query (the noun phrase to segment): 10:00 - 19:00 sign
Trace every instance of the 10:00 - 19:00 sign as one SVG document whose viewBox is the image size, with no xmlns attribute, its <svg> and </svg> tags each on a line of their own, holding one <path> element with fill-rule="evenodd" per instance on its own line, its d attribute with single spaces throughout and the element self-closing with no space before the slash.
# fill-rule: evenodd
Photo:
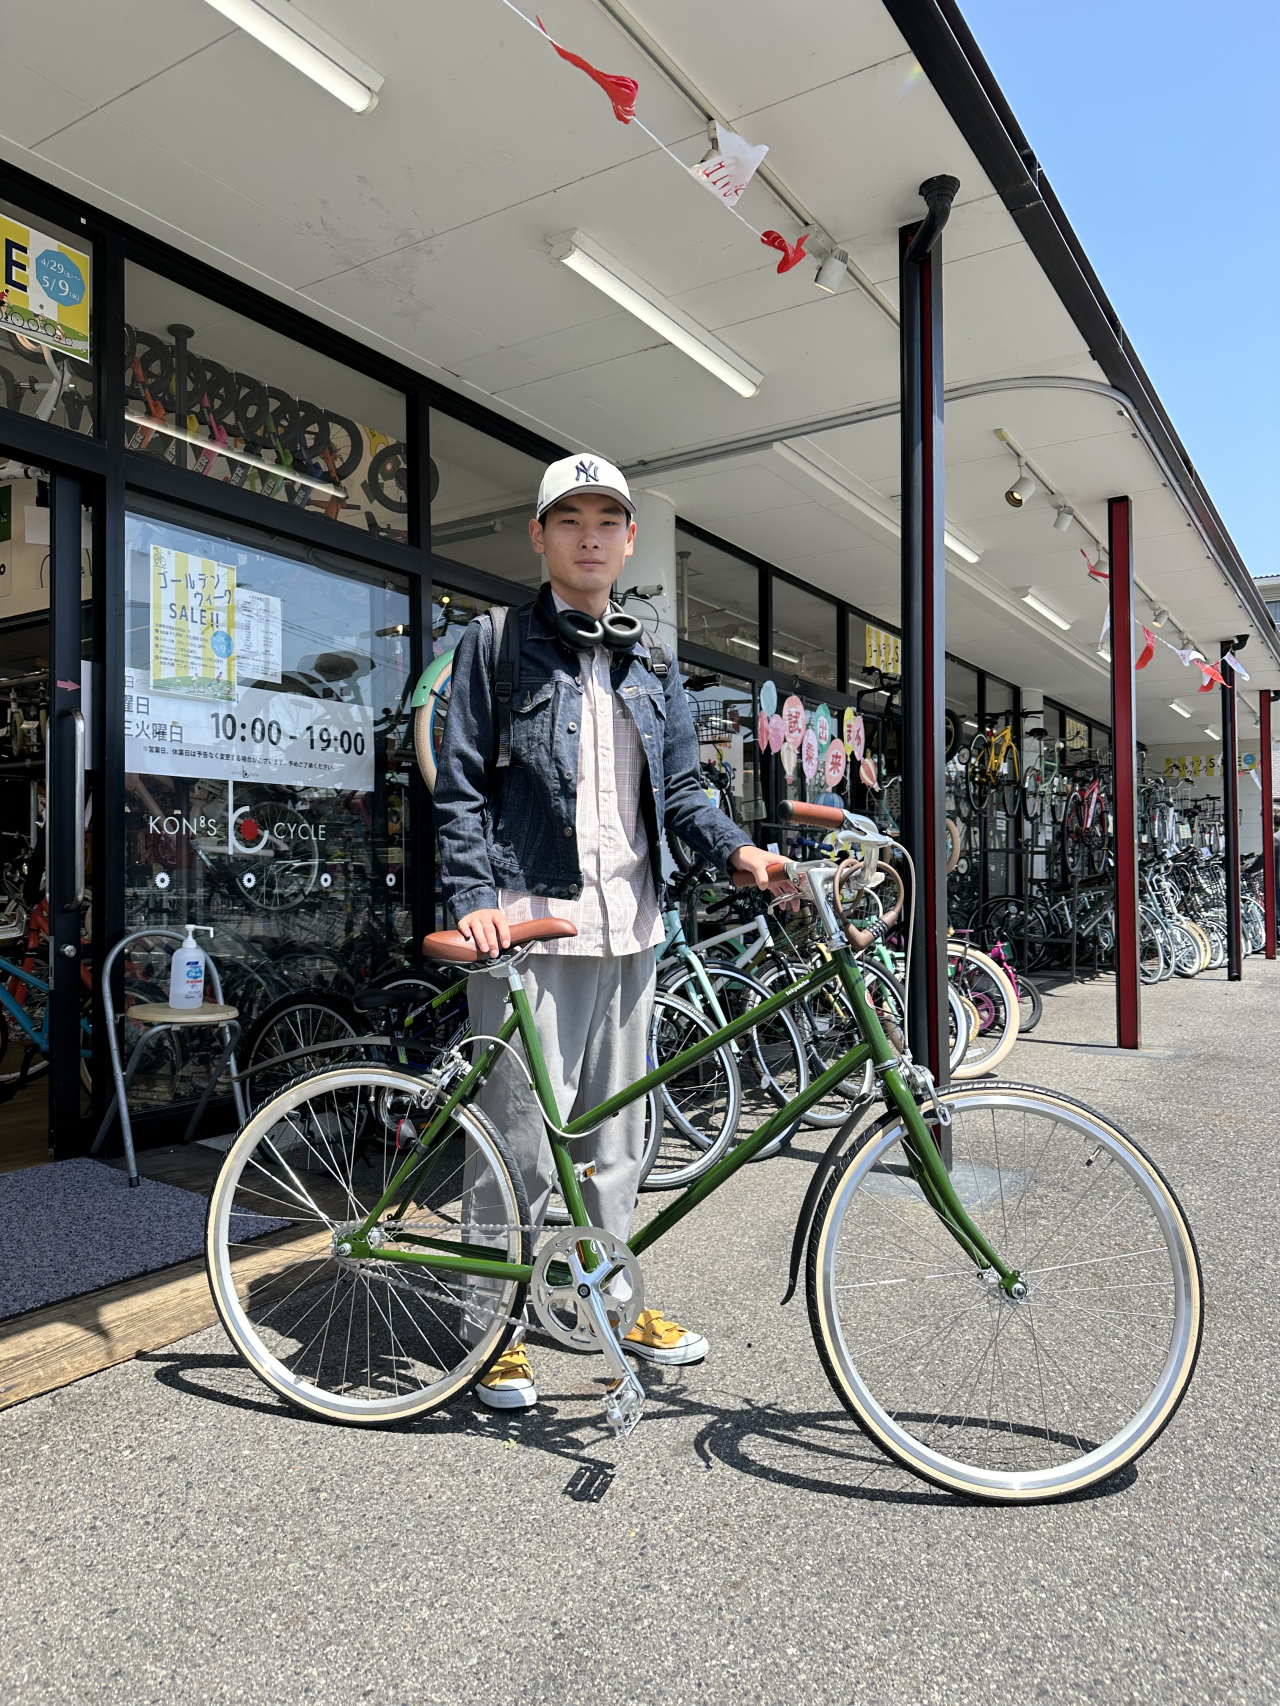
<svg viewBox="0 0 1280 1706">
<path fill-rule="evenodd" d="M 213 713 L 214 738 L 230 742 L 241 742 L 259 745 L 283 746 L 304 736 L 309 740 L 309 750 L 363 756 L 366 749 L 365 732 L 346 729 L 334 730 L 326 724 L 309 724 L 300 731 L 291 731 L 286 735 L 278 720 L 255 717 L 246 722 L 229 713 Z"/>
</svg>

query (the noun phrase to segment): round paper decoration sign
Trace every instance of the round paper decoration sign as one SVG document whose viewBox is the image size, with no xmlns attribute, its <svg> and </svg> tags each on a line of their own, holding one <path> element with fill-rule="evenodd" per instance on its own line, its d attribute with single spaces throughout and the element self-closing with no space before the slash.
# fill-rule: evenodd
<svg viewBox="0 0 1280 1706">
<path fill-rule="evenodd" d="M 781 748 L 781 756 L 784 772 L 787 778 L 791 778 L 794 774 L 796 767 L 796 748 L 784 743 Z"/>
<path fill-rule="evenodd" d="M 784 719 L 780 713 L 774 712 L 769 716 L 769 738 L 768 743 L 770 752 L 775 755 L 780 753 L 784 750 L 785 740 L 785 730 Z"/>
<path fill-rule="evenodd" d="M 854 729 L 856 714 L 852 707 L 847 707 L 843 713 L 842 726 L 842 736 L 847 752 L 852 752 L 854 740 Z"/>
<path fill-rule="evenodd" d="M 782 716 L 784 724 L 784 740 L 787 745 L 799 749 L 806 729 L 805 709 L 802 701 L 798 696 L 792 695 L 785 700 L 782 709 Z"/>
<path fill-rule="evenodd" d="M 769 749 L 769 739 L 770 721 L 769 714 L 761 708 L 757 724 L 757 743 L 761 754 Z"/>
<path fill-rule="evenodd" d="M 818 706 L 814 714 L 813 727 L 816 734 L 819 747 L 825 749 L 832 738 L 832 723 L 831 712 L 824 702 Z"/>
<path fill-rule="evenodd" d="M 865 724 L 861 715 L 855 715 L 853 725 L 852 748 L 852 756 L 859 761 L 863 758 L 865 751 Z"/>
<path fill-rule="evenodd" d="M 759 696 L 761 708 L 767 716 L 772 717 L 777 709 L 777 689 L 775 683 L 771 680 L 767 680 L 761 687 Z"/>
<path fill-rule="evenodd" d="M 807 729 L 804 735 L 801 749 L 803 773 L 806 779 L 812 779 L 817 772 L 819 756 L 819 745 L 815 730 Z"/>
<path fill-rule="evenodd" d="M 825 760 L 825 773 L 827 784 L 830 789 L 836 789 L 844 778 L 846 770 L 846 753 L 842 741 L 833 740 L 827 750 Z"/>
<path fill-rule="evenodd" d="M 875 761 L 872 757 L 868 756 L 862 759 L 859 768 L 859 774 L 863 783 L 875 791 L 879 791 L 877 772 Z"/>
</svg>

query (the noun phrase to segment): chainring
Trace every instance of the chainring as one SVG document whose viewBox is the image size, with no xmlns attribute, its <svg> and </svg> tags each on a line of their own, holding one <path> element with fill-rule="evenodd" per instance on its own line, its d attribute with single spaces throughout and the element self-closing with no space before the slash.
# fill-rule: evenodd
<svg viewBox="0 0 1280 1706">
<path fill-rule="evenodd" d="M 571 1226 L 555 1232 L 537 1254 L 530 1284 L 529 1299 L 542 1326 L 557 1342 L 577 1351 L 598 1351 L 602 1347 L 590 1311 L 584 1306 L 586 1297 L 605 1281 L 594 1276 L 607 1273 L 610 1282 L 623 1273 L 631 1284 L 631 1298 L 621 1302 L 610 1290 L 604 1293 L 609 1311 L 617 1316 L 616 1333 L 621 1340 L 633 1329 L 643 1308 L 643 1280 L 638 1260 L 624 1241 L 599 1228 Z M 579 1246 L 590 1243 L 599 1261 L 590 1274 L 585 1270 Z M 552 1263 L 561 1271 L 551 1274 Z"/>
</svg>

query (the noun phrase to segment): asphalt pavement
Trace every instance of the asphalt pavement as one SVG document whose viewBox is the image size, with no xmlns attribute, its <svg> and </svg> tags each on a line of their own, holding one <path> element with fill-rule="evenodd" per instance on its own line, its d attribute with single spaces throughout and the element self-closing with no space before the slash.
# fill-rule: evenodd
<svg viewBox="0 0 1280 1706">
<path fill-rule="evenodd" d="M 633 1442 L 621 1451 L 601 1425 L 595 1361 L 533 1345 L 542 1406 L 516 1421 L 482 1412 L 470 1401 L 399 1432 L 365 1433 L 319 1424 L 286 1410 L 238 1361 L 215 1329 L 0 1414 L 0 1700 L 26 1702 L 378 1702 L 378 1706 L 607 1702 L 609 1706 L 812 1702 L 873 1705 L 1273 1701 L 1280 1692 L 1276 1523 L 1278 1468 L 1277 1204 L 1280 1073 L 1275 1062 L 1280 968 L 1250 959 L 1240 986 L 1216 973 L 1146 991 L 1143 1054 L 1107 1049 L 1114 995 L 1106 982 L 1048 994 L 1041 1029 L 1018 1044 L 1004 1075 L 1063 1089 L 1106 1110 L 1148 1147 L 1178 1191 L 1199 1241 L 1206 1282 L 1206 1332 L 1198 1373 L 1175 1423 L 1140 1463 L 1091 1494 L 1052 1508 L 996 1509 L 959 1502 L 885 1463 L 835 1401 L 814 1352 L 802 1297 L 779 1309 L 794 1218 L 821 1142 L 748 1169 L 644 1258 L 648 1298 L 710 1337 L 709 1360 L 687 1371 L 643 1371 L 650 1402 Z"/>
</svg>

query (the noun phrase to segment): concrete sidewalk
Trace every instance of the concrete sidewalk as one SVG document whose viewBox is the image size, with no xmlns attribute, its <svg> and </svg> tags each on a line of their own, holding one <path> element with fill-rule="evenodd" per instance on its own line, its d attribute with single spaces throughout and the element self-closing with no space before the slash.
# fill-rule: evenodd
<svg viewBox="0 0 1280 1706">
<path fill-rule="evenodd" d="M 1058 1087 L 1106 1110 L 1148 1147 L 1183 1199 L 1204 1260 L 1208 1316 L 1199 1371 L 1174 1425 L 1136 1468 L 1079 1502 L 1034 1510 L 966 1506 L 886 1465 L 839 1407 L 818 1366 L 802 1299 L 779 1310 L 795 1213 L 822 1143 L 749 1169 L 644 1258 L 649 1297 L 710 1336 L 711 1358 L 690 1371 L 643 1371 L 651 1400 L 625 1453 L 601 1430 L 596 1362 L 534 1346 L 543 1405 L 523 1420 L 500 1420 L 464 1402 L 440 1418 L 397 1432 L 359 1433 L 316 1424 L 281 1408 L 212 1330 L 0 1414 L 5 1546 L 0 1572 L 0 1696 L 11 1702 L 378 1702 L 380 1706 L 450 1706 L 461 1697 L 508 1706 L 596 1697 L 612 1706 L 681 1706 L 687 1702 L 945 1703 L 1271 1701 L 1280 1693 L 1276 1543 L 1279 1236 L 1266 1217 L 1277 1206 L 1280 1073 L 1275 1063 L 1280 968 L 1249 959 L 1241 986 L 1216 973 L 1144 991 L 1147 1051 L 1127 1057 L 1102 1047 L 1114 1032 L 1110 984 L 1065 988 L 1048 996 L 1040 1030 L 1018 1043 L 1005 1076 Z"/>
</svg>

